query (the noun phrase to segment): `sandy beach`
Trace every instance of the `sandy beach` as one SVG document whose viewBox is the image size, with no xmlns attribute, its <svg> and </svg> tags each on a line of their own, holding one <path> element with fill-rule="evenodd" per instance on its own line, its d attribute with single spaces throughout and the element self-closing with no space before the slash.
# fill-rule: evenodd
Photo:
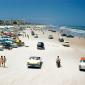
<svg viewBox="0 0 85 85">
<path fill-rule="evenodd" d="M 80 57 L 85 57 L 85 39 L 76 37 L 72 38 L 66 38 L 65 36 L 64 40 L 69 42 L 70 46 L 71 47 L 66 47 L 62 46 L 62 42 L 60 42 L 58 41 L 59 35 L 59 33 L 57 32 L 44 31 L 44 35 L 42 31 L 35 31 L 36 34 L 38 34 L 38 38 L 34 38 L 34 36 L 31 36 L 30 31 L 28 29 L 24 31 L 27 36 L 28 33 L 29 37 L 30 38 L 24 36 L 20 36 L 20 38 L 24 43 L 28 45 L 28 47 L 25 47 L 25 46 L 17 48 L 13 48 L 12 50 L 8 50 L 0 51 L 0 55 L 5 55 L 7 59 L 6 64 L 6 68 L 0 67 L 0 85 L 85 85 L 85 71 L 79 71 L 79 61 Z M 42 67 L 41 69 L 37 69 L 27 68 L 26 64 L 30 56 L 39 56 L 41 57 L 43 62 Z M 44 42 L 45 46 L 45 50 L 37 50 L 37 43 L 40 41 Z M 57 68 L 56 64 L 56 60 L 57 56 L 60 56 L 61 60 L 61 67 L 59 68 Z M 53 35 L 54 38 L 52 39 L 48 39 L 49 34 L 50 35 Z"/>
</svg>

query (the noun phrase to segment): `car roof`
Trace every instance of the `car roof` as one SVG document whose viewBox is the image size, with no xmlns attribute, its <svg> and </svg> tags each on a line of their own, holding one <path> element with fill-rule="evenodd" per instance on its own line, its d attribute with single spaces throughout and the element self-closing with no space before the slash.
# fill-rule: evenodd
<svg viewBox="0 0 85 85">
<path fill-rule="evenodd" d="M 85 57 L 81 57 L 80 60 L 85 60 Z"/>
<path fill-rule="evenodd" d="M 70 43 L 67 41 L 65 42 L 63 43 Z"/>
<path fill-rule="evenodd" d="M 44 43 L 42 42 L 37 42 L 40 43 Z"/>
<path fill-rule="evenodd" d="M 39 58 L 41 57 L 34 56 L 29 57 L 32 58 Z"/>
</svg>

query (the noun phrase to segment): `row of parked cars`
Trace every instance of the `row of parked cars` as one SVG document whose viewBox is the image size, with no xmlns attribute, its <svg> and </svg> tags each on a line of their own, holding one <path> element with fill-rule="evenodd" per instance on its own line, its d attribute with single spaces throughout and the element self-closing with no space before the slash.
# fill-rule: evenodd
<svg viewBox="0 0 85 85">
<path fill-rule="evenodd" d="M 70 34 L 61 33 L 63 34 L 60 35 L 66 37 L 70 38 L 74 38 L 74 36 Z"/>
<path fill-rule="evenodd" d="M 11 37 L 6 35 L 2 35 L 1 37 L 0 35 L 0 50 L 3 51 L 3 49 L 9 49 L 16 48 L 20 46 L 23 46 L 24 45 L 24 41 L 23 43 L 18 37 L 18 39 L 15 37 Z"/>
</svg>

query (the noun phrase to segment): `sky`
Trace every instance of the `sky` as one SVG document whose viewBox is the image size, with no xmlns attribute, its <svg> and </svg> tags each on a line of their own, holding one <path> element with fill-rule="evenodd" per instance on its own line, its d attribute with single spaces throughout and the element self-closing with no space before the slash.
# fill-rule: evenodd
<svg viewBox="0 0 85 85">
<path fill-rule="evenodd" d="M 25 20 L 29 22 L 38 23 L 46 24 L 61 25 L 81 25 L 85 26 L 85 0 L 0 0 L 0 19 L 21 19 Z"/>
</svg>

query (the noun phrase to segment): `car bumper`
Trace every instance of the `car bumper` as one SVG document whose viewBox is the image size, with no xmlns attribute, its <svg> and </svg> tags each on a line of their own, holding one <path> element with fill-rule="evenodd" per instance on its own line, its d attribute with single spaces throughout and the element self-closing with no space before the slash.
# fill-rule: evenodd
<svg viewBox="0 0 85 85">
<path fill-rule="evenodd" d="M 37 47 L 37 49 L 46 49 L 43 47 Z"/>
<path fill-rule="evenodd" d="M 83 66 L 79 65 L 79 69 L 81 70 L 85 70 L 85 66 Z"/>
<path fill-rule="evenodd" d="M 41 67 L 41 65 L 39 64 L 29 64 L 26 66 L 31 67 Z"/>
</svg>

